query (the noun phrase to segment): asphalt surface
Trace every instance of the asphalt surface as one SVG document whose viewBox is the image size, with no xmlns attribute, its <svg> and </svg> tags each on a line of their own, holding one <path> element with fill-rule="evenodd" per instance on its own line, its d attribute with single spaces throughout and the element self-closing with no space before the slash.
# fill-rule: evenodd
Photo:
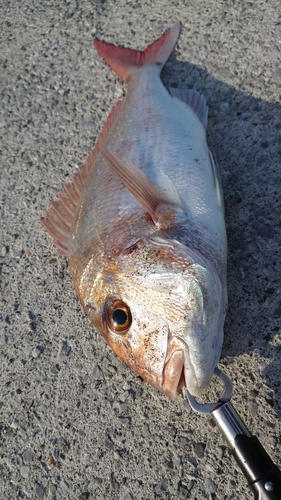
<svg viewBox="0 0 281 500">
<path fill-rule="evenodd" d="M 281 467 L 281 356 L 280 251 L 281 235 L 280 212 L 281 115 L 280 111 L 281 43 L 279 2 L 205 1 L 180 2 L 167 0 L 131 1 L 1 1 L 0 5 L 1 68 L 0 79 L 1 196 L 0 257 L 2 268 L 0 291 L 0 499 L 56 499 L 103 500 L 200 499 L 248 500 L 252 496 L 220 433 L 209 418 L 194 414 L 182 396 L 172 402 L 142 381 L 113 353 L 90 323 L 79 305 L 72 283 L 66 259 L 60 256 L 38 221 L 48 207 L 48 199 L 54 199 L 88 154 L 111 108 L 124 94 L 124 86 L 94 51 L 91 38 L 97 34 L 102 40 L 142 50 L 178 19 L 182 24 L 180 39 L 162 74 L 166 86 L 190 87 L 204 93 L 209 107 L 208 142 L 220 166 L 224 189 L 229 249 L 229 310 L 225 327 L 225 342 L 220 366 L 234 381 L 233 404 L 277 464 Z"/>
</svg>

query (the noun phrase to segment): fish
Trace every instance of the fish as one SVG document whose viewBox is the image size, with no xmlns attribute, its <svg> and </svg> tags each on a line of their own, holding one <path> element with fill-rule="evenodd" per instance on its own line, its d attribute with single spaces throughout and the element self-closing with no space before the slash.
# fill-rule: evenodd
<svg viewBox="0 0 281 500">
<path fill-rule="evenodd" d="M 223 196 L 219 171 L 206 142 L 208 110 L 204 96 L 193 89 L 165 88 L 160 78 L 161 71 L 174 48 L 180 33 L 180 22 L 176 23 L 143 51 L 119 47 L 94 38 L 95 49 L 127 86 L 126 96 L 113 107 L 93 149 L 70 183 L 65 185 L 57 201 L 50 201 L 51 208 L 41 222 L 50 235 L 61 254 L 67 257 L 75 289 L 82 305 L 97 330 L 102 333 L 109 345 L 122 360 L 148 383 L 174 400 L 184 387 L 195 397 L 207 391 L 220 356 L 223 339 L 223 328 L 227 307 L 226 259 L 227 249 Z"/>
</svg>

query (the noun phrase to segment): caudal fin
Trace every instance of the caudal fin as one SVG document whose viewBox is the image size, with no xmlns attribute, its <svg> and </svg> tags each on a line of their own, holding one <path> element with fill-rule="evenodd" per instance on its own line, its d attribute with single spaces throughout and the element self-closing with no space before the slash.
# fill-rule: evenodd
<svg viewBox="0 0 281 500">
<path fill-rule="evenodd" d="M 115 46 L 101 41 L 97 38 L 94 38 L 94 46 L 100 55 L 117 74 L 122 79 L 127 82 L 134 68 L 140 67 L 146 65 L 157 65 L 159 68 L 159 74 L 170 55 L 178 38 L 180 30 L 180 23 L 177 22 L 159 38 L 150 45 L 143 51 L 134 50 Z"/>
</svg>

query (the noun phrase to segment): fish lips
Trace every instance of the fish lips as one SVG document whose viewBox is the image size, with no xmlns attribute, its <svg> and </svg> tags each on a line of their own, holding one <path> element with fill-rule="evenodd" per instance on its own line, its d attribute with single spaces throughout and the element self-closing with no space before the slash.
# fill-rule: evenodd
<svg viewBox="0 0 281 500">
<path fill-rule="evenodd" d="M 178 393 L 180 393 L 183 387 L 185 386 L 189 393 L 195 396 L 199 396 L 207 390 L 209 386 L 216 366 L 220 356 L 220 349 L 215 347 L 213 361 L 209 355 L 208 358 L 200 361 L 204 363 L 204 368 L 200 369 L 200 363 L 192 363 L 192 353 L 189 347 L 184 340 L 175 336 L 170 340 L 163 372 L 163 378 L 161 390 L 171 399 L 175 399 Z M 217 344 L 220 345 L 220 339 L 218 339 Z"/>
</svg>

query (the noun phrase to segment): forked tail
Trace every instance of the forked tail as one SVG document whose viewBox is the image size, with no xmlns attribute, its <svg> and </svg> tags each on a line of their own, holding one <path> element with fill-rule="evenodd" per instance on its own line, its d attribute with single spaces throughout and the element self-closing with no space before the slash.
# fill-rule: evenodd
<svg viewBox="0 0 281 500">
<path fill-rule="evenodd" d="M 143 51 L 134 50 L 116 46 L 101 41 L 97 38 L 94 38 L 94 45 L 100 55 L 117 74 L 121 79 L 127 82 L 132 72 L 144 65 L 157 65 L 159 69 L 159 74 L 172 51 L 178 38 L 180 30 L 180 23 L 178 21 L 158 39 L 150 45 Z"/>
</svg>

